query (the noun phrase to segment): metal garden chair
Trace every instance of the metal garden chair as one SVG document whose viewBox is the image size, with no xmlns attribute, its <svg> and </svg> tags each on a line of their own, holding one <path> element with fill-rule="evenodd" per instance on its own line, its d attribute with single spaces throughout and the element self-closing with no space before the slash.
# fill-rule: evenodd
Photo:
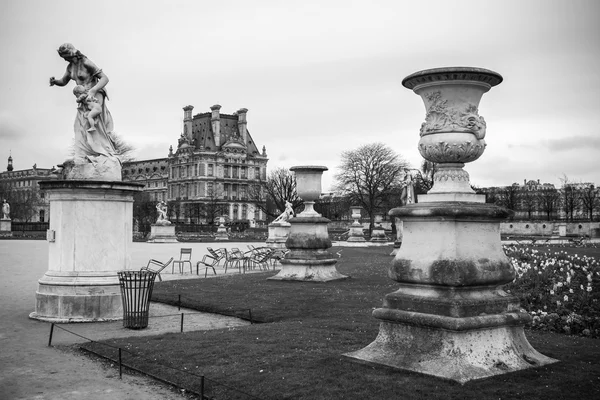
<svg viewBox="0 0 600 400">
<path fill-rule="evenodd" d="M 165 263 L 163 263 L 159 261 L 154 259 L 150 259 L 146 267 L 142 267 L 139 271 L 146 271 L 155 272 L 159 278 L 159 281 L 163 281 L 162 280 L 160 273 L 172 262 L 174 258 L 172 257 Z M 156 269 L 150 268 L 151 265 L 157 267 Z"/>
<path fill-rule="evenodd" d="M 190 267 L 190 273 L 192 273 L 192 266 L 191 259 L 192 249 L 190 248 L 181 248 L 180 253 L 180 259 L 178 260 L 174 260 L 172 266 L 172 273 L 173 273 L 175 265 L 179 266 L 180 273 L 183 273 L 183 269 L 186 263 L 188 263 Z"/>
</svg>

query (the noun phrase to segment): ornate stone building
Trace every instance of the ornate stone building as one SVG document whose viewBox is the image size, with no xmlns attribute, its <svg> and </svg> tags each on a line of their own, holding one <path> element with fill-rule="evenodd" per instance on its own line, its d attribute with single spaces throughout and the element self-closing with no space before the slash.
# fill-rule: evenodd
<svg viewBox="0 0 600 400">
<path fill-rule="evenodd" d="M 37 168 L 36 163 L 31 169 L 19 170 L 14 170 L 12 156 L 9 156 L 6 171 L 0 173 L 0 202 L 5 198 L 11 206 L 11 219 L 15 222 L 48 222 L 49 214 L 49 203 L 43 191 L 40 191 L 38 182 L 43 180 L 58 179 L 58 175 L 52 173 L 52 169 Z"/>
<path fill-rule="evenodd" d="M 247 109 L 243 108 L 232 114 L 220 114 L 221 105 L 213 105 L 210 112 L 192 115 L 193 106 L 184 107 L 183 132 L 178 140 L 177 149 L 170 148 L 168 158 L 130 162 L 123 164 L 123 180 L 146 183 L 145 191 L 149 192 L 151 200 L 166 200 L 169 205 L 169 219 L 184 222 L 205 223 L 216 215 L 225 215 L 234 221 L 247 221 L 251 226 L 256 222 L 265 222 L 265 215 L 254 205 L 258 202 L 265 203 L 264 197 L 256 196 L 256 189 L 261 179 L 266 179 L 266 169 L 268 160 L 264 146 L 259 150 L 247 127 Z"/>
</svg>

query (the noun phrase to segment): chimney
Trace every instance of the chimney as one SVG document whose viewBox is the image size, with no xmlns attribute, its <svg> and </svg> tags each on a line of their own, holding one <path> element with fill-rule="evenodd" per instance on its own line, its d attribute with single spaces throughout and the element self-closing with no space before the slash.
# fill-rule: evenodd
<svg viewBox="0 0 600 400">
<path fill-rule="evenodd" d="M 191 141 L 193 137 L 192 130 L 192 111 L 194 107 L 190 105 L 187 106 L 183 108 L 184 112 L 184 134 L 187 139 Z"/>
<path fill-rule="evenodd" d="M 525 178 L 524 180 L 524 185 L 528 184 L 527 183 L 527 181 Z"/>
<path fill-rule="evenodd" d="M 220 115 L 219 111 L 221 107 L 219 104 L 211 106 L 212 116 L 211 115 L 212 130 L 214 135 L 215 145 L 217 149 L 221 146 L 220 139 L 221 135 L 220 134 Z"/>
<path fill-rule="evenodd" d="M 247 135 L 247 125 L 246 114 L 248 110 L 246 108 L 242 108 L 237 111 L 238 119 L 238 131 L 243 140 L 244 144 L 246 145 L 248 144 Z"/>
</svg>

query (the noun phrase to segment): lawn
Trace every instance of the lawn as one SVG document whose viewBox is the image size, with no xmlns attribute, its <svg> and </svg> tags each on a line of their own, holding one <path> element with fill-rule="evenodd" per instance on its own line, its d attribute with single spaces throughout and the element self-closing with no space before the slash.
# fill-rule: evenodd
<svg viewBox="0 0 600 400">
<path fill-rule="evenodd" d="M 480 399 L 485 398 L 522 399 L 600 398 L 600 340 L 541 331 L 527 331 L 527 336 L 534 347 L 544 354 L 562 361 L 551 366 L 508 374 L 462 385 L 418 374 L 358 364 L 342 357 L 343 353 L 359 349 L 370 343 L 378 334 L 378 324 L 370 312 L 381 305 L 384 294 L 394 291 L 396 283 L 387 278 L 391 247 L 344 248 L 337 270 L 352 277 L 348 280 L 326 283 L 311 283 L 266 281 L 274 272 L 229 276 L 223 278 L 162 282 L 156 285 L 153 300 L 176 304 L 180 295 L 183 306 L 201 310 L 249 318 L 250 311 L 255 324 L 241 328 L 110 340 L 106 344 L 124 349 L 123 361 L 193 391 L 199 392 L 200 375 L 205 375 L 205 393 L 217 399 L 387 399 L 392 398 L 415 399 Z M 117 357 L 114 348 L 92 343 L 84 346 L 112 358 Z M 129 352 L 144 356 L 130 358 Z"/>
</svg>

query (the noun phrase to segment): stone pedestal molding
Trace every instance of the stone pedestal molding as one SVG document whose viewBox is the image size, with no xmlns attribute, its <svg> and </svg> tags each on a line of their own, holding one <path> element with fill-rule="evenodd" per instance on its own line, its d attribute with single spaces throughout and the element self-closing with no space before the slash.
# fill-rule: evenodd
<svg viewBox="0 0 600 400">
<path fill-rule="evenodd" d="M 131 266 L 130 251 L 132 240 L 132 226 L 133 194 L 141 189 L 142 185 L 131 183 L 100 181 L 78 181 L 70 180 L 40 182 L 41 189 L 46 191 L 50 204 L 50 216 L 48 270 L 40 280 L 36 296 L 36 310 L 30 314 L 31 318 L 55 322 L 81 322 L 122 319 L 122 303 L 117 271 L 135 269 L 140 266 Z"/>
<path fill-rule="evenodd" d="M 5 236 L 7 237 L 12 236 L 12 224 L 11 219 L 0 219 L 0 236 Z"/>
</svg>

